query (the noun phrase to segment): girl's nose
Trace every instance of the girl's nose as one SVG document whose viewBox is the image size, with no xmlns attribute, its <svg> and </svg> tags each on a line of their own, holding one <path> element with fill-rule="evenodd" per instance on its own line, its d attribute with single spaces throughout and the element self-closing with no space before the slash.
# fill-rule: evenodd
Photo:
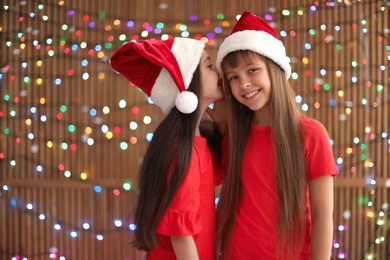
<svg viewBox="0 0 390 260">
<path fill-rule="evenodd" d="M 243 81 L 242 86 L 243 88 L 247 88 L 251 86 L 251 85 L 250 81 L 246 80 L 247 81 Z"/>
</svg>

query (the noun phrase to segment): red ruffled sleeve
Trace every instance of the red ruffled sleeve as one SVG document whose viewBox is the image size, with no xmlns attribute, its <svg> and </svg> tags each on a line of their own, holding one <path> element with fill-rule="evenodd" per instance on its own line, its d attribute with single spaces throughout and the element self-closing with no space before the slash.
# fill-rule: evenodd
<svg viewBox="0 0 390 260">
<path fill-rule="evenodd" d="M 157 228 L 157 232 L 163 235 L 170 236 L 188 236 L 197 234 L 203 227 L 201 217 L 199 213 L 200 196 L 199 192 L 200 180 L 200 166 L 199 157 L 196 150 L 194 150 L 188 169 L 183 181 L 170 206 L 165 212 Z"/>
<path fill-rule="evenodd" d="M 163 218 L 157 230 L 158 233 L 168 236 L 190 236 L 199 233 L 203 227 L 201 221 L 199 213 L 190 211 L 182 212 L 169 210 L 165 213 Z"/>
</svg>

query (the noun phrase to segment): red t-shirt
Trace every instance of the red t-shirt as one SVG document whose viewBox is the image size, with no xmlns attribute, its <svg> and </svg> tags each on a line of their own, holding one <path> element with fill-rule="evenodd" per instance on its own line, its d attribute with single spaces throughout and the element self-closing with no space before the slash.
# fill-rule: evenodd
<svg viewBox="0 0 390 260">
<path fill-rule="evenodd" d="M 241 178 L 242 182 L 242 191 L 241 198 L 237 214 L 236 224 L 233 235 L 232 252 L 231 259 L 276 259 L 277 255 L 276 244 L 278 209 L 278 190 L 277 186 L 271 135 L 271 127 L 265 127 L 252 125 L 250 133 L 243 157 Z M 322 125 L 318 121 L 302 116 L 301 123 L 304 140 L 304 150 L 309 179 L 313 179 L 328 175 L 334 176 L 338 173 L 327 134 Z M 306 221 L 306 228 L 300 255 L 300 259 L 310 259 L 310 234 L 311 218 L 309 208 L 309 203 L 308 192 L 306 192 L 306 206 L 307 210 Z"/>
<path fill-rule="evenodd" d="M 200 260 L 209 260 L 214 259 L 215 231 L 215 203 L 214 182 L 212 158 L 205 138 L 195 136 L 192 157 L 185 177 L 172 203 L 163 216 L 157 229 L 159 245 L 146 254 L 146 259 L 170 260 L 176 258 L 171 242 L 170 236 L 193 236 L 196 245 Z"/>
</svg>

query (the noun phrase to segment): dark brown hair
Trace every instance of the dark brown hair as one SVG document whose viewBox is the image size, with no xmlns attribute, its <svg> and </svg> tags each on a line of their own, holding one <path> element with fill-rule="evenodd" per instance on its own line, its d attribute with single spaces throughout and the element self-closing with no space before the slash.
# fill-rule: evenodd
<svg viewBox="0 0 390 260">
<path fill-rule="evenodd" d="M 156 229 L 165 211 L 170 205 L 182 181 L 191 158 L 194 138 L 197 124 L 200 117 L 200 104 L 192 114 L 182 114 L 175 106 L 159 125 L 155 131 L 153 138 L 147 150 L 140 167 L 138 177 L 138 197 L 136 207 L 134 213 L 134 224 L 137 226 L 134 232 L 135 238 L 133 245 L 139 249 L 149 251 L 158 244 L 156 233 Z M 208 123 L 200 123 L 200 129 L 201 135 L 205 137 L 211 150 L 218 151 L 219 137 L 217 129 L 215 125 Z M 188 90 L 196 94 L 199 98 L 201 95 L 201 77 L 199 65 L 194 74 Z"/>
<path fill-rule="evenodd" d="M 290 258 L 300 252 L 292 252 L 301 242 L 304 228 L 306 173 L 302 139 L 299 120 L 300 111 L 294 100 L 294 93 L 285 77 L 284 71 L 272 61 L 256 53 L 249 51 L 237 51 L 225 56 L 223 63 L 223 68 L 228 67 L 236 68 L 241 57 L 246 61 L 251 61 L 262 58 L 266 64 L 272 88 L 271 93 L 271 123 L 275 160 L 275 166 L 277 174 L 279 204 L 278 209 L 278 238 L 284 239 L 275 242 L 282 253 L 286 247 Z M 225 96 L 228 101 L 229 112 L 228 119 L 228 129 L 229 139 L 227 172 L 222 187 L 217 210 L 217 252 L 222 252 L 222 259 L 230 259 L 230 245 L 241 194 L 241 169 L 242 159 L 252 122 L 254 112 L 237 101 L 232 94 L 228 80 L 224 76 Z"/>
</svg>

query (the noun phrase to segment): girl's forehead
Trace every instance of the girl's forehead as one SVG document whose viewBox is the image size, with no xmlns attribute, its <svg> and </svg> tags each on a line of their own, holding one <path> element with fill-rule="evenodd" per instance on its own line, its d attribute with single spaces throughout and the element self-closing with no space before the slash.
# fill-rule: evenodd
<svg viewBox="0 0 390 260">
<path fill-rule="evenodd" d="M 238 51 L 231 53 L 226 56 L 226 57 L 223 61 L 223 68 L 236 68 L 236 67 L 245 63 L 264 62 L 264 58 L 259 54 L 251 51 Z"/>
</svg>

